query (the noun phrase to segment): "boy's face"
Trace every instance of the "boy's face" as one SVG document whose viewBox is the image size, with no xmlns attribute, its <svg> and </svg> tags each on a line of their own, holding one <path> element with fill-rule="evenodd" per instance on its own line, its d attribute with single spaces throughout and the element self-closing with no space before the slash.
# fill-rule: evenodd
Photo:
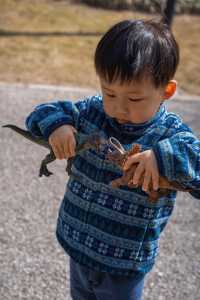
<svg viewBox="0 0 200 300">
<path fill-rule="evenodd" d="M 100 77 L 100 81 L 103 97 L 104 110 L 109 116 L 116 119 L 120 123 L 125 123 L 129 122 L 134 123 L 142 123 L 147 121 L 153 117 L 157 111 L 161 103 L 164 100 L 165 88 L 156 88 L 150 80 L 146 79 L 129 83 L 121 84 L 118 80 L 110 84 Z"/>
</svg>

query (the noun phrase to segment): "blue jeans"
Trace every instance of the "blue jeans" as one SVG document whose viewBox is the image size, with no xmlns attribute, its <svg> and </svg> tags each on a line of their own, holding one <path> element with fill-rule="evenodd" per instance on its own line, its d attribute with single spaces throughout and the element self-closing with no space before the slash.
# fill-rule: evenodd
<svg viewBox="0 0 200 300">
<path fill-rule="evenodd" d="M 108 274 L 108 273 L 97 272 L 90 269 L 77 263 L 70 257 L 70 290 L 71 296 L 73 300 L 140 300 L 142 296 L 142 292 L 144 284 L 144 276 L 137 277 L 133 276 L 128 277 Z"/>
</svg>

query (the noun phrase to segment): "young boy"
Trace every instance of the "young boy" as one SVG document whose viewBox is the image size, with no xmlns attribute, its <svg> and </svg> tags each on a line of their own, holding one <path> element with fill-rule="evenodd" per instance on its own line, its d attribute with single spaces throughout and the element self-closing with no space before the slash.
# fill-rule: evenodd
<svg viewBox="0 0 200 300">
<path fill-rule="evenodd" d="M 57 158 L 62 159 L 74 156 L 72 174 L 69 179 L 59 213 L 56 233 L 58 241 L 70 257 L 70 277 L 71 295 L 74 300 L 88 300 L 92 299 L 105 300 L 137 300 L 141 299 L 145 275 L 152 269 L 158 250 L 158 241 L 160 234 L 166 225 L 175 203 L 176 192 L 172 191 L 167 196 L 163 196 L 153 203 L 148 200 L 147 190 L 151 182 L 157 190 L 159 174 L 166 177 L 170 181 L 176 181 L 184 187 L 191 189 L 191 193 L 195 198 L 200 198 L 200 142 L 194 135 L 189 127 L 176 115 L 167 111 L 163 102 L 171 97 L 176 89 L 176 82 L 173 78 L 179 61 L 179 51 L 178 46 L 172 34 L 166 25 L 156 21 L 127 20 L 114 25 L 102 38 L 97 47 L 95 55 L 95 67 L 100 80 L 102 95 L 96 95 L 74 103 L 67 101 L 60 101 L 42 104 L 36 107 L 26 120 L 26 126 L 35 136 L 43 136 L 50 143 Z M 139 163 L 134 175 L 135 189 L 124 186 L 117 188 L 112 188 L 109 184 L 112 180 L 121 176 L 122 172 L 115 166 L 105 161 L 105 154 L 90 149 L 80 154 L 75 154 L 75 145 L 74 132 L 78 131 L 89 135 L 96 130 L 106 138 L 113 136 L 118 139 L 125 149 L 130 149 L 134 143 L 139 143 L 142 147 L 142 152 L 129 158 L 125 167 L 130 168 L 135 162 Z M 142 187 L 137 187 L 137 183 L 143 174 L 144 178 Z"/>
</svg>

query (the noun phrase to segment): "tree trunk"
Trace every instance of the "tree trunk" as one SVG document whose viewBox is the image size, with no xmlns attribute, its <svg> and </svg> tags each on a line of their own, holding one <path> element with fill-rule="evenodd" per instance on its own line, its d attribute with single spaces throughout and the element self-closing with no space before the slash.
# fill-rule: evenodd
<svg viewBox="0 0 200 300">
<path fill-rule="evenodd" d="M 173 18 L 175 11 L 176 0 L 167 0 L 166 6 L 164 10 L 164 22 L 169 26 L 171 26 Z"/>
</svg>

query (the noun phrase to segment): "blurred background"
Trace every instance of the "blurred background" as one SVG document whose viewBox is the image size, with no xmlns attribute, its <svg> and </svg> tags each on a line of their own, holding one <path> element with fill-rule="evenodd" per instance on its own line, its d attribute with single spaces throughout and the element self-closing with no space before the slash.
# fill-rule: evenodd
<svg viewBox="0 0 200 300">
<path fill-rule="evenodd" d="M 98 88 L 98 82 L 93 65 L 93 57 L 96 45 L 102 34 L 113 24 L 123 19 L 130 18 L 152 18 L 161 14 L 166 6 L 167 0 L 74 0 L 0 0 L 0 63 L 1 67 L 0 78 L 0 82 L 14 82 L 65 85 L 94 88 Z M 200 30 L 200 0 L 176 0 L 175 15 L 171 26 L 181 50 L 181 62 L 176 77 L 178 81 L 180 89 L 186 93 L 200 95 L 200 57 L 199 52 L 200 38 L 199 34 Z"/>
</svg>

